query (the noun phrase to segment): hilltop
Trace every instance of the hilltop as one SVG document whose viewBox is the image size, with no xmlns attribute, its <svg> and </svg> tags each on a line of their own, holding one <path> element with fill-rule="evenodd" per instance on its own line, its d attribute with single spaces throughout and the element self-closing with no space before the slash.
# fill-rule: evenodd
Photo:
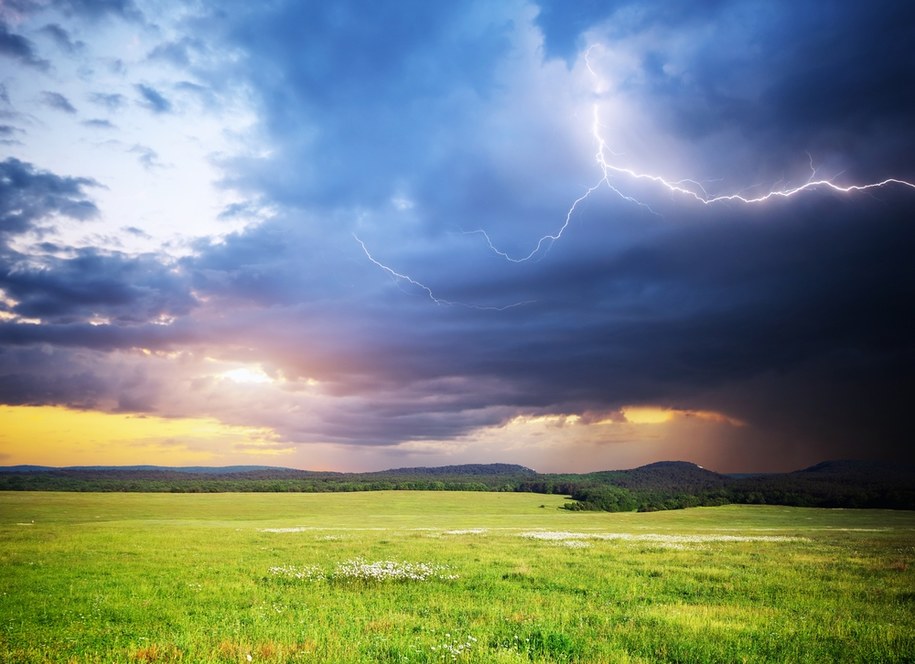
<svg viewBox="0 0 915 664">
<path fill-rule="evenodd" d="M 478 476 L 483 475 L 487 476 L 498 475 L 537 475 L 536 471 L 524 466 L 513 464 L 495 463 L 491 464 L 473 464 L 451 465 L 435 467 L 410 467 L 390 469 L 373 473 L 365 473 L 366 475 L 421 476 Z"/>
</svg>

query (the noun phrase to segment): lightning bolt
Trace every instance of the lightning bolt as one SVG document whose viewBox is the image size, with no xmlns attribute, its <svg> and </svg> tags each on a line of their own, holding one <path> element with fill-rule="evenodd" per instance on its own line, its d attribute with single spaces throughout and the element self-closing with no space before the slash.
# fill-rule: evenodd
<svg viewBox="0 0 915 664">
<path fill-rule="evenodd" d="M 750 197 L 739 194 L 710 195 L 699 182 L 691 179 L 672 181 L 660 176 L 616 165 L 607 158 L 608 153 L 613 154 L 601 132 L 599 103 L 595 103 L 592 108 L 591 132 L 596 146 L 595 160 L 600 171 L 600 179 L 572 202 L 558 231 L 540 237 L 530 252 L 522 256 L 513 256 L 496 246 L 487 232 L 479 228 L 465 234 L 482 236 L 489 249 L 497 255 L 512 263 L 522 263 L 532 259 L 561 238 L 570 225 L 577 208 L 599 189 L 605 187 L 624 200 L 644 208 L 651 213 L 660 216 L 647 204 L 621 191 L 611 181 L 612 176 L 618 176 L 655 183 L 675 194 L 681 195 L 703 205 L 709 206 L 726 202 L 735 202 L 748 205 L 760 204 L 775 198 L 789 198 L 814 189 L 827 189 L 840 194 L 848 194 L 895 185 L 915 189 L 915 183 L 895 178 L 888 178 L 878 182 L 864 184 L 840 185 L 829 179 L 818 178 L 812 155 L 807 154 L 812 174 L 805 183 L 797 186 L 774 190 L 760 196 Z M 599 93 L 602 89 L 600 76 L 591 64 L 591 52 L 601 46 L 595 43 L 585 53 L 585 65 L 596 82 L 595 92 Z"/>
<path fill-rule="evenodd" d="M 560 240 L 569 227 L 578 208 L 598 190 L 605 187 L 621 199 L 643 208 L 655 216 L 661 216 L 647 204 L 620 190 L 611 180 L 616 177 L 650 182 L 697 203 L 708 206 L 729 202 L 747 205 L 760 204 L 775 198 L 790 198 L 808 191 L 824 189 L 840 194 L 848 194 L 897 185 L 915 190 L 915 183 L 895 178 L 864 184 L 840 185 L 831 179 L 819 178 L 812 155 L 807 151 L 811 177 L 801 185 L 773 190 L 759 196 L 747 196 L 739 194 L 710 195 L 699 181 L 686 178 L 676 181 L 668 180 L 662 176 L 643 172 L 615 164 L 607 155 L 622 156 L 611 150 L 601 131 L 600 106 L 596 101 L 592 107 L 591 133 L 596 147 L 594 158 L 599 170 L 599 179 L 572 202 L 559 229 L 540 238 L 526 255 L 514 256 L 496 246 L 485 229 L 464 231 L 465 235 L 480 235 L 490 251 L 509 262 L 517 264 L 527 262 L 544 253 L 556 242 Z M 429 287 L 405 274 L 398 272 L 374 258 L 363 241 L 353 234 L 368 259 L 391 276 L 395 282 L 405 282 L 424 292 L 431 301 L 438 305 L 457 306 L 486 311 L 503 311 L 534 302 L 524 301 L 502 306 L 486 306 L 453 301 L 437 297 Z M 596 44 L 588 48 L 584 57 L 586 67 L 595 81 L 594 93 L 599 95 L 605 90 L 601 76 L 594 68 L 591 61 L 591 53 L 602 45 Z"/>
<path fill-rule="evenodd" d="M 789 198 L 805 191 L 820 188 L 825 188 L 841 193 L 850 193 L 885 187 L 889 185 L 898 185 L 915 189 L 915 183 L 893 178 L 888 178 L 878 182 L 856 185 L 841 186 L 828 179 L 811 179 L 801 185 L 784 189 L 771 191 L 763 195 L 755 197 L 746 197 L 740 194 L 729 194 L 713 196 L 708 196 L 703 189 L 701 193 L 683 186 L 682 183 L 691 181 L 671 182 L 660 176 L 637 172 L 631 169 L 615 166 L 601 160 L 600 165 L 608 178 L 611 172 L 629 176 L 634 179 L 647 180 L 661 185 L 674 193 L 685 195 L 704 205 L 708 205 L 728 201 L 734 201 L 746 204 L 759 204 L 774 198 Z"/>
<path fill-rule="evenodd" d="M 397 271 L 375 259 L 368 249 L 366 245 L 354 232 L 353 237 L 360 246 L 368 259 L 374 264 L 390 275 L 395 282 L 405 282 L 423 291 L 434 304 L 442 306 L 456 306 L 483 311 L 504 311 L 534 303 L 534 300 L 526 300 L 502 306 L 487 306 L 448 300 L 436 296 L 431 288 L 407 275 Z"/>
<path fill-rule="evenodd" d="M 560 239 L 571 222 L 572 217 L 578 205 L 584 201 L 597 189 L 601 186 L 602 182 L 599 183 L 587 189 L 585 193 L 575 200 L 567 212 L 564 222 L 560 229 L 553 234 L 549 234 L 544 236 L 539 239 L 535 247 L 525 256 L 518 258 L 513 257 L 506 252 L 499 249 L 495 246 L 487 232 L 482 229 L 478 229 L 471 231 L 466 231 L 465 235 L 472 235 L 477 234 L 482 236 L 491 251 L 510 262 L 517 263 L 522 263 L 529 260 L 539 253 L 545 244 L 554 242 Z"/>
</svg>

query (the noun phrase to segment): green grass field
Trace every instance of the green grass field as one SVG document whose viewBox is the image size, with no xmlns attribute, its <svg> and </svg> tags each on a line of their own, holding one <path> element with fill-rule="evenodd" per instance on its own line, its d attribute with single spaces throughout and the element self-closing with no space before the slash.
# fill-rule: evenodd
<svg viewBox="0 0 915 664">
<path fill-rule="evenodd" d="M 563 498 L 531 494 L 382 492 L 343 494 L 138 494 L 0 493 L 0 662 L 564 662 L 915 661 L 915 512 L 827 510 L 757 506 L 734 506 L 641 514 L 576 513 L 558 509 Z"/>
</svg>

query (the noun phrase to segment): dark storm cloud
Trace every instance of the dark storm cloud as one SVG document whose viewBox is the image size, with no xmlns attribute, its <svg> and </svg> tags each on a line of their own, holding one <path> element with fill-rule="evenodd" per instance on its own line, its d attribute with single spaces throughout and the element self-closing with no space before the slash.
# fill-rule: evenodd
<svg viewBox="0 0 915 664">
<path fill-rule="evenodd" d="M 42 103 L 51 108 L 70 114 L 76 114 L 77 110 L 65 96 L 57 92 L 49 91 L 43 91 L 41 94 Z"/>
<path fill-rule="evenodd" d="M 158 91 L 154 88 L 143 84 L 138 84 L 134 86 L 141 96 L 143 105 L 150 110 L 158 114 L 167 113 L 171 112 L 172 108 L 171 102 Z"/>
<path fill-rule="evenodd" d="M 11 349 L 18 347 L 43 351 L 58 349 L 71 349 L 109 352 L 137 348 L 169 350 L 178 347 L 202 342 L 200 335 L 190 327 L 178 324 L 169 326 L 151 323 L 139 325 L 97 325 L 82 323 L 37 325 L 0 322 L 0 341 L 5 347 L 0 357 L 7 360 L 13 356 Z M 104 365 L 104 357 L 100 355 L 95 360 Z M 99 365 L 99 370 L 105 369 Z"/>
<path fill-rule="evenodd" d="M 62 176 L 35 169 L 32 165 L 13 158 L 0 162 L 0 240 L 9 235 L 25 232 L 52 215 L 58 214 L 78 220 L 86 220 L 98 216 L 98 210 L 95 204 L 85 193 L 86 188 L 98 185 L 91 179 Z"/>
<path fill-rule="evenodd" d="M 204 348 L 221 358 L 256 363 L 286 380 L 283 397 L 307 411 L 310 401 L 293 397 L 312 378 L 318 406 L 306 414 L 268 402 L 247 423 L 272 426 L 289 440 L 379 445 L 457 437 L 525 415 L 611 413 L 634 403 L 723 413 L 747 424 L 731 433 L 734 452 L 763 466 L 775 455 L 801 465 L 833 456 L 913 457 L 906 434 L 904 395 L 915 392 L 915 332 L 910 313 L 915 297 L 915 190 L 899 186 L 848 194 L 819 189 L 753 206 L 736 202 L 709 205 L 615 173 L 611 184 L 644 206 L 602 188 L 578 205 L 561 237 L 526 263 L 510 263 L 489 250 L 478 228 L 521 257 L 545 234 L 557 232 L 575 200 L 600 179 L 590 138 L 591 103 L 607 101 L 607 131 L 627 119 L 657 165 L 687 164 L 698 172 L 731 174 L 737 190 L 763 183 L 808 176 L 806 155 L 850 179 L 913 175 L 911 11 L 906 4 L 721 2 L 698 7 L 687 3 L 541 3 L 539 16 L 519 3 L 239 3 L 186 26 L 206 47 L 239 54 L 169 91 L 249 90 L 263 122 L 264 156 L 222 160 L 224 184 L 254 202 L 230 203 L 221 218 L 259 220 L 218 239 L 199 238 L 181 260 L 45 245 L 27 257 L 7 248 L 0 276 L 7 314 L 44 321 L 39 325 L 0 323 L 0 398 L 23 403 L 77 403 L 79 395 L 57 383 L 70 381 L 96 403 L 115 403 L 121 387 L 102 350 Z M 22 233 L 53 214 L 85 219 L 98 211 L 83 191 L 93 182 L 41 173 L 20 161 L 0 163 L 0 208 L 5 233 Z M 197 42 L 175 39 L 149 55 L 186 68 Z M 608 66 L 604 93 L 593 90 L 579 50 L 598 40 L 594 67 Z M 127 394 L 124 402 L 152 410 L 173 395 L 162 384 Z M 215 379 L 204 377 L 192 385 L 207 409 L 220 407 Z M 172 105 L 154 87 L 135 87 L 150 111 L 168 112 Z M 92 101 L 115 111 L 125 98 L 98 93 Z M 133 148 L 148 167 L 156 164 L 154 145 Z M 149 324 L 160 316 L 176 319 L 170 326 Z M 93 316 L 112 320 L 109 325 L 90 325 Z"/>
<path fill-rule="evenodd" d="M 0 355 L 0 402 L 12 405 L 64 404 L 76 408 L 95 408 L 103 398 L 108 395 L 109 389 L 105 381 L 85 366 L 75 366 L 67 360 L 67 353 L 60 349 L 49 352 L 36 349 L 19 350 L 4 348 Z M 2 336 L 2 325 L 0 325 L 0 336 Z"/>
<path fill-rule="evenodd" d="M 26 65 L 42 70 L 47 70 L 50 66 L 48 61 L 38 57 L 35 50 L 34 45 L 31 41 L 20 35 L 9 31 L 8 25 L 0 21 L 0 56 L 4 56 L 17 60 Z"/>
<path fill-rule="evenodd" d="M 566 59 L 574 59 L 580 50 L 580 37 L 584 31 L 611 15 L 619 3 L 607 2 L 603 0 L 585 0 L 578 2 L 565 2 L 561 0 L 541 0 L 538 4 L 537 24 L 543 32 L 545 49 L 547 57 L 560 57 Z"/>
<path fill-rule="evenodd" d="M 0 270 L 0 287 L 18 303 L 10 311 L 24 318 L 38 318 L 49 323 L 67 323 L 88 319 L 94 315 L 106 317 L 116 324 L 134 324 L 153 320 L 161 316 L 174 316 L 187 314 L 196 304 L 180 275 L 173 273 L 153 256 L 129 256 L 114 252 L 104 252 L 94 249 L 78 249 L 68 258 L 43 257 L 40 267 L 32 267 L 29 262 L 10 261 L 11 265 Z"/>
<path fill-rule="evenodd" d="M 240 187 L 269 186 L 273 195 L 289 203 L 329 204 L 374 203 L 389 195 L 390 180 L 411 175 L 441 143 L 450 141 L 448 128 L 469 121 L 460 117 L 477 96 L 485 93 L 492 81 L 490 64 L 507 49 L 508 17 L 491 19 L 473 3 L 468 7 L 412 1 L 395 3 L 280 3 L 252 13 L 247 5 L 235 8 L 228 39 L 247 52 L 247 78 L 256 81 L 262 97 L 264 120 L 276 135 L 296 134 L 298 138 L 283 145 L 284 167 L 277 171 L 272 165 L 261 172 L 251 163 L 237 183 Z M 359 171 L 359 187 L 352 186 L 352 174 Z"/>
<path fill-rule="evenodd" d="M 706 0 L 700 8 L 687 3 L 665 2 L 650 5 L 629 0 L 580 0 L 576 2 L 567 2 L 563 0 L 537 0 L 538 14 L 535 22 L 543 32 L 545 52 L 547 56 L 573 60 L 587 44 L 582 43 L 583 33 L 607 22 L 612 30 L 615 24 L 613 20 L 620 12 L 625 16 L 628 29 L 649 27 L 659 24 L 680 26 L 710 22 L 722 5 L 737 4 L 726 0 Z"/>
<path fill-rule="evenodd" d="M 899 414 L 903 397 L 912 388 L 914 326 L 908 313 L 915 298 L 915 271 L 907 251 L 915 237 L 910 220 L 911 200 L 900 195 L 889 208 L 885 202 L 826 199 L 809 202 L 803 216 L 785 206 L 769 211 L 719 215 L 713 224 L 690 225 L 594 261 L 582 261 L 582 253 L 556 246 L 552 263 L 534 271 L 513 297 L 539 297 L 537 304 L 496 316 L 438 308 L 397 308 L 396 321 L 377 311 L 354 318 L 365 332 L 365 352 L 342 357 L 338 370 L 369 373 L 374 381 L 350 383 L 371 396 L 362 409 L 379 437 L 411 436 L 436 424 L 436 435 L 459 435 L 470 422 L 495 417 L 481 408 L 570 412 L 611 409 L 634 402 L 724 411 L 779 440 L 789 433 L 809 449 L 827 457 L 834 450 L 864 452 L 858 441 L 868 437 L 868 455 L 913 456 L 905 446 Z M 463 376 L 466 392 L 438 411 L 423 409 L 422 427 L 412 416 L 436 379 Z"/>
<path fill-rule="evenodd" d="M 915 7 L 910 3 L 883 1 L 866 4 L 831 2 L 783 15 L 766 38 L 781 39 L 765 74 L 772 80 L 750 118 L 765 139 L 776 139 L 783 144 L 805 139 L 815 149 L 853 151 L 863 163 L 852 166 L 852 175 L 868 177 L 907 169 L 907 176 L 912 174 L 911 155 L 915 146 L 909 126 L 915 110 L 915 63 L 910 45 L 915 37 Z"/>
<path fill-rule="evenodd" d="M 121 348 L 140 347 L 147 349 L 169 348 L 169 338 L 186 344 L 193 336 L 158 326 L 132 327 L 77 325 L 45 326 L 0 324 L 0 399 L 2 403 L 20 405 L 63 405 L 74 408 L 112 411 L 155 412 L 155 390 L 161 389 L 168 376 L 158 376 L 137 362 L 140 352 L 118 352 Z"/>
<path fill-rule="evenodd" d="M 541 232 L 555 232 L 570 205 L 594 176 L 564 168 L 567 148 L 552 124 L 528 131 L 546 110 L 528 108 L 513 76 L 498 72 L 505 55 L 518 56 L 511 31 L 523 29 L 495 11 L 463 32 L 454 9 L 435 7 L 292 6 L 279 3 L 267 11 L 232 16 L 225 38 L 246 52 L 247 77 L 257 91 L 276 150 L 270 159 L 230 163 L 226 181 L 288 208 L 284 216 L 232 235 L 222 244 L 203 243 L 185 265 L 198 292 L 225 304 L 262 307 L 263 317 L 220 334 L 259 341 L 261 353 L 290 376 L 316 376 L 340 397 L 352 398 L 359 416 L 329 407 L 319 429 L 336 439 L 367 443 L 456 436 L 522 412 L 601 412 L 637 402 L 726 412 L 747 421 L 759 451 L 763 432 L 826 456 L 867 436 L 874 454 L 911 454 L 900 449 L 893 391 L 912 380 L 912 328 L 907 322 L 915 278 L 904 248 L 912 246 L 912 193 L 899 188 L 847 196 L 820 191 L 755 207 L 730 202 L 708 207 L 645 187 L 638 191 L 659 215 L 603 192 L 582 205 L 562 239 L 530 263 L 512 265 L 488 252 L 480 237 L 459 234 L 482 226 L 524 254 Z M 856 173 L 886 176 L 882 165 L 913 168 L 905 149 L 913 135 L 899 120 L 910 115 L 910 85 L 895 95 L 890 81 L 909 81 L 912 59 L 890 57 L 909 43 L 904 7 L 878 3 L 874 18 L 846 4 L 826 4 L 822 12 L 785 3 L 719 2 L 700 11 L 686 4 L 615 3 L 541 5 L 547 56 L 572 57 L 588 30 L 612 48 L 631 49 L 639 71 L 614 91 L 699 155 L 711 134 L 725 136 L 705 158 L 712 166 L 752 155 L 754 161 L 738 165 L 743 184 L 767 176 L 810 149 L 861 161 Z M 421 282 L 443 300 L 484 305 L 527 304 L 501 313 L 433 303 L 426 291 L 373 265 L 350 236 L 356 230 L 376 259 Z M 523 139 L 541 140 L 543 160 L 505 158 L 524 148 Z M 769 409 L 825 384 L 836 386 L 778 413 Z M 400 212 L 386 206 L 401 186 L 409 199 Z M 512 121 L 489 124 L 493 107 Z M 626 192 L 632 183 L 616 177 L 613 184 Z M 897 144 L 887 140 L 892 127 L 901 131 Z"/>
<path fill-rule="evenodd" d="M 568 256 L 569 263 L 552 277 L 554 291 L 571 299 L 562 304 L 571 312 L 585 312 L 519 343 L 518 358 L 507 357 L 502 376 L 514 366 L 543 376 L 565 391 L 622 401 L 638 389 L 643 400 L 682 398 L 691 390 L 743 380 L 768 371 L 787 372 L 814 359 L 846 348 L 862 354 L 906 351 L 913 328 L 904 313 L 913 296 L 913 270 L 903 248 L 915 237 L 902 196 L 895 210 L 881 203 L 820 200 L 808 205 L 807 216 L 799 217 L 786 206 L 770 210 L 760 220 L 755 212 L 732 214 L 712 225 L 691 226 L 634 245 L 599 263 L 581 262 L 581 254 Z M 525 355 L 541 358 L 533 366 L 514 361 Z M 860 214 L 870 218 L 867 229 L 860 228 Z"/>
<path fill-rule="evenodd" d="M 55 330 L 100 317 L 120 326 L 139 325 L 166 317 L 184 316 L 197 305 L 189 290 L 187 280 L 180 272 L 154 255 L 129 256 L 121 253 L 90 248 L 74 249 L 45 242 L 35 246 L 30 255 L 5 246 L 0 254 L 0 291 L 12 301 L 3 305 L 3 312 L 25 319 L 41 319 L 42 325 L 20 326 L 22 330 L 8 329 L 3 343 L 36 343 Z M 97 216 L 98 210 L 94 202 L 86 196 L 85 189 L 97 184 L 90 179 L 65 177 L 41 171 L 13 158 L 0 163 L 0 240 L 35 228 L 55 215 L 82 221 Z M 91 343 L 105 334 L 84 329 Z M 70 343 L 79 343 L 80 334 L 73 334 Z"/>
<path fill-rule="evenodd" d="M 638 64 L 623 81 L 629 98 L 640 98 L 644 109 L 661 126 L 686 141 L 702 141 L 731 132 L 741 140 L 732 142 L 735 152 L 743 146 L 759 157 L 750 176 L 776 180 L 791 162 L 803 161 L 804 151 L 833 174 L 843 171 L 853 178 L 880 179 L 904 169 L 912 177 L 910 155 L 915 148 L 908 124 L 915 111 L 915 70 L 910 45 L 915 35 L 915 7 L 910 3 L 887 0 L 864 4 L 830 0 L 813 4 L 738 0 L 702 4 L 617 2 L 586 4 L 544 1 L 538 21 L 544 30 L 547 47 L 567 57 L 572 42 L 580 48 L 583 26 L 593 27 L 589 40 L 619 49 L 617 42 L 632 45 Z M 720 174 L 736 167 L 727 154 L 706 158 L 706 172 Z"/>
</svg>

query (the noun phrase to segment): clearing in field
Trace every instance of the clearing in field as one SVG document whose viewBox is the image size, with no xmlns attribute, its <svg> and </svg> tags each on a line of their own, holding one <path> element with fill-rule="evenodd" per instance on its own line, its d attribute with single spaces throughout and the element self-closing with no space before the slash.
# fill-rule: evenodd
<svg viewBox="0 0 915 664">
<path fill-rule="evenodd" d="M 915 650 L 915 513 L 736 506 L 651 513 L 586 513 L 561 510 L 562 497 L 511 493 L 380 492 L 348 494 L 134 494 L 2 493 L 0 501 L 0 662 L 470 662 L 913 661 Z"/>
</svg>

